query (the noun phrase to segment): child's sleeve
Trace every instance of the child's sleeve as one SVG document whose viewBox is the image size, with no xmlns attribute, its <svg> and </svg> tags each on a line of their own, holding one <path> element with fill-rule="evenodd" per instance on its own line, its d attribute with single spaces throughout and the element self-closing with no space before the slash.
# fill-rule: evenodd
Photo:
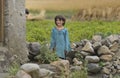
<svg viewBox="0 0 120 78">
<path fill-rule="evenodd" d="M 53 28 L 51 32 L 51 36 L 50 49 L 56 48 L 55 47 L 55 33 Z"/>
<path fill-rule="evenodd" d="M 65 35 L 65 49 L 68 53 L 71 49 L 70 46 L 69 38 L 69 34 L 67 29 L 66 28 Z"/>
</svg>

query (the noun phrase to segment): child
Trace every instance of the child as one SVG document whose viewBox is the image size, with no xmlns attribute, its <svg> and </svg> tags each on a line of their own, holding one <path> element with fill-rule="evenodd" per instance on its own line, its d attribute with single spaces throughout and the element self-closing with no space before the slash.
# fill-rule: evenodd
<svg viewBox="0 0 120 78">
<path fill-rule="evenodd" d="M 52 50 L 56 50 L 56 53 L 59 58 L 64 59 L 65 59 L 66 56 L 65 56 L 67 52 L 68 52 L 72 49 L 70 49 L 70 44 L 68 34 L 68 30 L 65 28 L 64 27 L 66 19 L 62 16 L 61 15 L 57 15 L 54 20 L 55 20 L 55 22 L 56 26 L 52 29 L 51 35 L 51 39 L 50 48 Z"/>
<path fill-rule="evenodd" d="M 29 14 L 29 11 L 26 7 L 25 11 L 26 17 L 27 18 Z"/>
</svg>

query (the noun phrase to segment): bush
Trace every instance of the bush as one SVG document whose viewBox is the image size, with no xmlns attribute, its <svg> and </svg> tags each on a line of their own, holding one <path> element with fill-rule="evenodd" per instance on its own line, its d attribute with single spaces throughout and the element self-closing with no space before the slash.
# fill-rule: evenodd
<svg viewBox="0 0 120 78">
<path fill-rule="evenodd" d="M 38 63 L 46 63 L 44 64 L 48 63 L 46 64 L 53 62 L 51 61 L 55 61 L 59 59 L 58 58 L 55 52 L 51 52 L 47 46 L 45 45 L 47 44 L 43 44 L 41 47 L 39 55 L 38 55 L 34 58 L 40 62 Z"/>
<path fill-rule="evenodd" d="M 72 74 L 71 78 L 87 78 L 87 74 L 86 71 L 82 70 L 80 71 L 78 71 L 72 72 L 71 76 Z"/>
<path fill-rule="evenodd" d="M 14 61 L 10 67 L 9 67 L 8 71 L 9 75 L 14 76 L 15 76 L 18 71 L 20 67 L 21 66 L 17 63 L 15 62 Z"/>
</svg>

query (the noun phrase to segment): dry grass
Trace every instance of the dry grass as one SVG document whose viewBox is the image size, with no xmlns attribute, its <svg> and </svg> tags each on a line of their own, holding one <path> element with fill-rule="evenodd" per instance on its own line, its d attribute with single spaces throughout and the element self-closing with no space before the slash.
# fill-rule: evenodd
<svg viewBox="0 0 120 78">
<path fill-rule="evenodd" d="M 111 7 L 99 8 L 93 7 L 95 8 L 84 9 L 80 9 L 78 13 L 77 13 L 71 18 L 74 20 L 105 20 L 112 21 L 116 20 L 120 21 L 120 7 Z"/>
<path fill-rule="evenodd" d="M 26 0 L 26 7 L 30 9 L 35 9 L 39 10 L 43 9 L 50 10 L 67 10 L 80 9 L 84 9 L 82 8 L 87 9 L 91 7 L 98 7 L 102 8 L 107 7 L 118 7 L 120 4 L 120 0 Z"/>
<path fill-rule="evenodd" d="M 72 19 L 75 20 L 73 19 L 77 20 L 75 19 L 80 20 L 93 20 L 91 19 L 96 20 L 96 19 L 103 20 L 120 20 L 120 0 L 26 0 L 26 6 L 28 9 L 40 11 L 41 12 L 43 10 L 52 10 L 52 12 L 54 12 L 53 10 L 68 10 L 66 11 L 70 10 L 68 11 L 73 10 L 75 10 L 76 14 L 72 15 Z M 38 16 L 36 17 L 37 16 L 33 17 L 36 19 L 36 18 L 38 19 L 39 18 L 40 20 L 41 15 L 40 17 L 41 13 L 38 18 Z M 45 13 L 44 15 L 46 15 Z M 69 15 L 69 12 L 68 13 Z"/>
</svg>

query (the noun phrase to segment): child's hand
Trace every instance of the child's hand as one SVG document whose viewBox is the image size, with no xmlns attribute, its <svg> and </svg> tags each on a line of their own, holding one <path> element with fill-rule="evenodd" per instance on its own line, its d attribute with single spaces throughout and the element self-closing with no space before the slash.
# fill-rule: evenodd
<svg viewBox="0 0 120 78">
<path fill-rule="evenodd" d="M 53 51 L 55 51 L 55 48 L 53 48 Z"/>
<path fill-rule="evenodd" d="M 54 52 L 55 50 L 55 48 L 50 48 L 50 52 Z"/>
<path fill-rule="evenodd" d="M 55 48 L 53 48 L 53 53 L 55 50 Z"/>
<path fill-rule="evenodd" d="M 65 50 L 64 52 L 66 56 L 68 52 Z"/>
</svg>

